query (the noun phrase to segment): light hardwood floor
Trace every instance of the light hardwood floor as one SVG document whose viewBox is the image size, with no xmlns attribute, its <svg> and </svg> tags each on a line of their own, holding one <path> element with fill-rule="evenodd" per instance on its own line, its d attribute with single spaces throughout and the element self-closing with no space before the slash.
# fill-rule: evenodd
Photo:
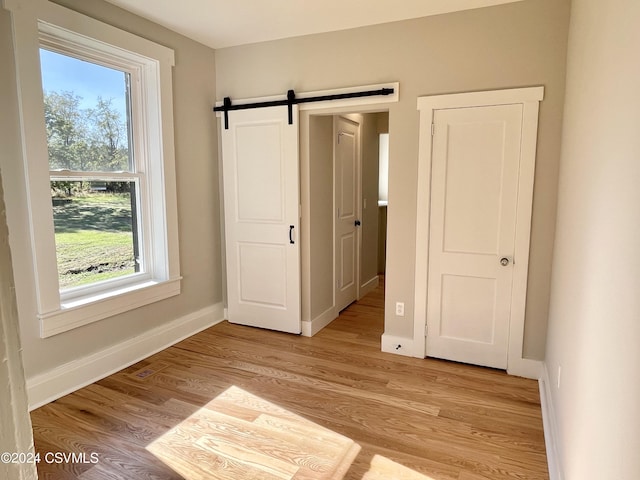
<svg viewBox="0 0 640 480">
<path fill-rule="evenodd" d="M 233 325 L 223 322 L 141 362 L 32 412 L 36 449 L 40 452 L 98 453 L 98 464 L 82 463 L 38 464 L 40 478 L 65 479 L 274 479 L 455 480 L 548 479 L 537 382 L 508 376 L 504 372 L 437 360 L 407 358 L 380 352 L 380 336 L 383 330 L 383 288 L 377 290 L 344 311 L 339 318 L 312 339 Z"/>
</svg>

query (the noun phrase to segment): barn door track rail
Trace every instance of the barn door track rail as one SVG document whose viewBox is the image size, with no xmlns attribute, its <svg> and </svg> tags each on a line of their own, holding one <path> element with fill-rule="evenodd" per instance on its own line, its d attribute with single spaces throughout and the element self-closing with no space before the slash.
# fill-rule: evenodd
<svg viewBox="0 0 640 480">
<path fill-rule="evenodd" d="M 223 105 L 212 108 L 216 112 L 223 112 L 225 129 L 229 128 L 228 111 L 270 107 L 277 106 L 288 106 L 288 123 L 293 125 L 293 105 L 307 103 L 346 99 L 353 98 L 376 96 L 385 96 L 394 94 L 394 88 L 382 88 L 374 90 L 324 95 L 301 98 L 296 98 L 294 90 L 288 90 L 286 100 L 279 100 L 233 105 L 230 97 L 225 97 L 223 101 Z"/>
</svg>

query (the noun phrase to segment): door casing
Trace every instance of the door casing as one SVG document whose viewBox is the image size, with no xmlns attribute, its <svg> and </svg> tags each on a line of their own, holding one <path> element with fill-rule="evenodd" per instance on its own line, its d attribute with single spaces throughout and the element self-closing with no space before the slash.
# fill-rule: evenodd
<svg viewBox="0 0 640 480">
<path fill-rule="evenodd" d="M 434 112 L 441 109 L 521 104 L 523 108 L 520 171 L 518 182 L 519 198 L 516 215 L 515 254 L 518 258 L 529 258 L 531 225 L 539 104 L 544 95 L 544 87 L 536 87 L 420 97 L 417 104 L 420 116 L 416 238 L 416 258 L 414 304 L 414 332 L 413 357 L 424 358 L 426 354 L 426 337 L 429 230 L 431 202 L 432 130 Z M 539 362 L 523 358 L 523 346 L 528 266 L 528 262 L 517 262 L 514 266 L 508 346 L 507 371 L 511 374 L 533 378 L 539 378 Z"/>
</svg>

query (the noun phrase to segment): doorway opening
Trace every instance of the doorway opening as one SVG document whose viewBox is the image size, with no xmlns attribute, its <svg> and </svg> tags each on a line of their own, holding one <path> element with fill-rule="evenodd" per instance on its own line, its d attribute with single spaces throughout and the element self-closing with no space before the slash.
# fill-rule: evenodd
<svg viewBox="0 0 640 480">
<path fill-rule="evenodd" d="M 386 212 L 388 201 L 386 190 L 388 166 L 389 111 L 367 112 L 326 112 L 310 114 L 300 126 L 308 127 L 308 143 L 301 134 L 302 145 L 308 144 L 308 162 L 308 191 L 301 196 L 309 200 L 309 223 L 305 225 L 303 214 L 303 231 L 308 232 L 309 252 L 309 284 L 308 295 L 309 315 L 313 328 L 311 336 L 332 321 L 348 306 L 375 291 L 384 298 L 384 276 L 386 268 Z M 305 302 L 305 290 L 303 286 L 303 305 Z"/>
</svg>

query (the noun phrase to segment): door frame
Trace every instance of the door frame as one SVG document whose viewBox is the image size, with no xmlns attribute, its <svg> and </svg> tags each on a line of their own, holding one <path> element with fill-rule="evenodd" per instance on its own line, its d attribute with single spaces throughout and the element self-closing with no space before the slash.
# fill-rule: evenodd
<svg viewBox="0 0 640 480">
<path fill-rule="evenodd" d="M 336 311 L 335 298 L 332 305 L 327 307 L 323 313 L 316 312 L 314 318 L 311 306 L 311 286 L 312 282 L 311 261 L 312 253 L 309 241 L 311 234 L 311 228 L 308 220 L 311 215 L 310 143 L 310 117 L 316 115 L 329 116 L 386 112 L 390 113 L 389 129 L 392 130 L 391 105 L 399 102 L 400 85 L 397 81 L 391 83 L 347 88 L 343 91 L 355 91 L 385 87 L 394 88 L 394 94 L 383 97 L 366 97 L 327 102 L 300 104 L 300 170 L 301 216 L 301 261 L 302 275 L 301 279 L 302 297 L 302 335 L 311 337 L 327 325 L 337 317 L 339 312 Z M 335 292 L 335 278 L 331 290 Z M 342 89 L 330 92 L 341 93 Z M 306 105 L 314 107 L 302 109 Z"/>
<path fill-rule="evenodd" d="M 336 199 L 336 176 L 337 172 L 336 163 L 336 152 L 339 132 L 338 125 L 340 117 L 356 126 L 356 136 L 355 140 L 356 146 L 356 177 L 355 181 L 356 187 L 356 217 L 361 220 L 362 218 L 362 140 L 361 136 L 362 119 L 350 118 L 362 114 L 358 113 L 352 114 L 338 114 L 333 116 L 333 209 L 334 213 L 333 230 L 333 263 L 334 267 L 333 272 L 333 303 L 339 313 L 339 308 L 336 304 L 338 274 L 337 267 L 337 230 L 336 226 L 337 222 L 336 212 L 337 208 Z M 361 258 L 362 240 L 361 229 L 356 227 L 355 232 L 356 238 L 355 265 L 356 301 L 360 299 L 361 279 Z"/>
<path fill-rule="evenodd" d="M 523 105 L 521 152 L 518 186 L 518 202 L 516 214 L 516 222 L 513 281 L 509 327 L 507 370 L 509 374 L 538 379 L 540 372 L 540 362 L 523 358 L 523 350 L 528 264 L 530 241 L 539 105 L 544 96 L 544 86 L 419 97 L 417 103 L 420 117 L 416 236 L 416 256 L 414 302 L 414 357 L 426 358 L 427 289 L 429 261 L 428 257 L 431 202 L 432 134 L 435 110 L 500 105 L 519 104 Z M 520 257 L 527 261 L 517 261 Z"/>
</svg>

